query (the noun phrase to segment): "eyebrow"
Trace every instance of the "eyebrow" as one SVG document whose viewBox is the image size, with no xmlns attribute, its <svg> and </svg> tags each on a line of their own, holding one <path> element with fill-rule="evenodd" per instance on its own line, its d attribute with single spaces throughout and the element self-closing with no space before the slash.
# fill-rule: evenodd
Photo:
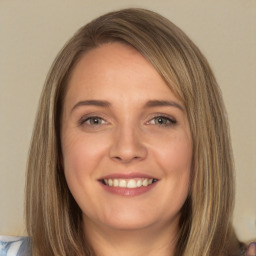
<svg viewBox="0 0 256 256">
<path fill-rule="evenodd" d="M 175 107 L 183 111 L 184 111 L 184 107 L 183 107 L 179 104 L 173 101 L 159 100 L 152 100 L 148 101 L 145 105 L 145 107 L 161 107 L 161 106 L 163 107 L 168 106 Z"/>
<path fill-rule="evenodd" d="M 71 112 L 75 111 L 73 110 L 80 106 L 88 106 L 90 105 L 102 107 L 110 107 L 111 104 L 107 101 L 97 100 L 87 100 L 83 101 L 80 101 L 74 105 L 71 111 Z"/>
<path fill-rule="evenodd" d="M 173 101 L 161 100 L 150 100 L 143 106 L 146 107 L 164 107 L 168 106 L 175 107 L 183 111 L 184 111 L 184 108 L 179 104 Z M 91 106 L 106 107 L 110 107 L 111 105 L 111 103 L 107 101 L 99 100 L 83 100 L 85 101 L 80 101 L 74 105 L 71 111 L 72 112 L 77 108 L 81 106 Z"/>
</svg>

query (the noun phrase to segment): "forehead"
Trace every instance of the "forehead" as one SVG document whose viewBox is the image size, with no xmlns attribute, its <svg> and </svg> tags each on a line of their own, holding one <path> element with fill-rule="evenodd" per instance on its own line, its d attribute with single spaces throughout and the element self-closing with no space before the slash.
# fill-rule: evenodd
<svg viewBox="0 0 256 256">
<path fill-rule="evenodd" d="M 69 80 L 67 94 L 67 100 L 72 99 L 72 101 L 76 101 L 83 100 L 84 97 L 94 99 L 98 97 L 108 100 L 108 98 L 113 99 L 117 96 L 116 99 L 120 99 L 129 97 L 136 98 L 142 101 L 146 98 L 153 98 L 158 95 L 166 99 L 163 100 L 175 99 L 175 98 L 170 89 L 152 65 L 137 51 L 132 47 L 119 43 L 109 43 L 96 48 L 86 53 L 80 60 L 75 67 Z"/>
<path fill-rule="evenodd" d="M 130 46 L 119 43 L 107 43 L 109 44 L 104 44 L 87 52 L 80 60 L 72 72 L 71 77 L 68 84 L 83 83 L 84 79 L 87 85 L 89 85 L 88 81 L 94 81 L 98 80 L 97 82 L 104 79 L 109 79 L 105 82 L 107 82 L 111 79 L 115 79 L 121 75 L 124 77 L 124 83 L 126 79 L 132 76 L 136 73 L 140 73 L 140 75 L 146 77 L 150 75 L 153 76 L 153 75 L 158 76 L 158 74 L 154 68 L 140 53 Z"/>
</svg>

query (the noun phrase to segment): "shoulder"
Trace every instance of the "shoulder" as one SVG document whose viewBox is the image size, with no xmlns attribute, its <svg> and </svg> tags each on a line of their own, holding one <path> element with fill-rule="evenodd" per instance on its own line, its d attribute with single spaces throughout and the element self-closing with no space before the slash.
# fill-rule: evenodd
<svg viewBox="0 0 256 256">
<path fill-rule="evenodd" d="M 25 256 L 29 256 L 30 254 L 30 239 L 27 237 L 4 236 L 0 236 L 0 255 L 3 256 Z"/>
</svg>

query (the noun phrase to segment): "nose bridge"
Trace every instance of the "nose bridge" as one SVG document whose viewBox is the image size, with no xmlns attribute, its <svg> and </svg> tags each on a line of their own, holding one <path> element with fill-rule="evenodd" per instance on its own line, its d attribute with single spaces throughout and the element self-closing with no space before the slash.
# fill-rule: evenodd
<svg viewBox="0 0 256 256">
<path fill-rule="evenodd" d="M 113 139 L 110 151 L 110 157 L 123 162 L 129 162 L 135 160 L 135 159 L 140 160 L 145 158 L 147 154 L 147 150 L 145 144 L 144 146 L 142 135 L 143 135 L 141 130 L 137 125 L 130 122 L 125 122 L 125 123 L 118 125 L 113 136 Z"/>
</svg>

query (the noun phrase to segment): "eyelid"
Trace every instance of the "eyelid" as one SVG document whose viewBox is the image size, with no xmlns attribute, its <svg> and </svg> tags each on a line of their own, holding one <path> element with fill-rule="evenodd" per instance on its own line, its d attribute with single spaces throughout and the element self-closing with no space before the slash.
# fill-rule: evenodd
<svg viewBox="0 0 256 256">
<path fill-rule="evenodd" d="M 105 123 L 109 123 L 105 120 L 106 119 L 100 116 L 101 115 L 93 114 L 89 114 L 82 116 L 78 121 L 78 125 L 82 125 L 86 123 L 89 120 L 95 118 L 95 119 L 99 119 L 104 121 L 104 124 L 98 124 L 100 125 L 104 125 Z M 87 125 L 90 126 L 94 126 L 94 125 L 90 124 Z M 95 125 L 96 126 L 96 123 Z"/>
<path fill-rule="evenodd" d="M 169 124 L 153 124 L 155 125 L 164 126 L 168 126 L 175 125 L 177 122 L 177 120 L 173 117 L 172 116 L 160 113 L 156 114 L 152 117 L 151 117 L 149 121 L 146 122 L 146 124 L 150 125 L 153 120 L 157 118 L 161 118 L 166 119 L 169 121 Z"/>
<path fill-rule="evenodd" d="M 176 118 L 167 114 L 161 113 L 156 113 L 147 118 L 149 120 L 144 124 L 148 125 L 152 125 L 167 126 L 175 125 L 177 122 Z M 89 114 L 83 115 L 78 121 L 78 126 L 81 126 L 86 123 L 89 119 L 93 119 L 93 118 L 102 120 L 103 122 L 104 123 L 96 124 L 87 124 L 87 125 L 92 127 L 95 126 L 105 125 L 109 123 L 102 115 L 95 113 L 91 113 Z M 153 124 L 152 121 L 157 118 L 162 118 L 170 122 L 166 124 L 165 123 L 161 124 Z"/>
</svg>

